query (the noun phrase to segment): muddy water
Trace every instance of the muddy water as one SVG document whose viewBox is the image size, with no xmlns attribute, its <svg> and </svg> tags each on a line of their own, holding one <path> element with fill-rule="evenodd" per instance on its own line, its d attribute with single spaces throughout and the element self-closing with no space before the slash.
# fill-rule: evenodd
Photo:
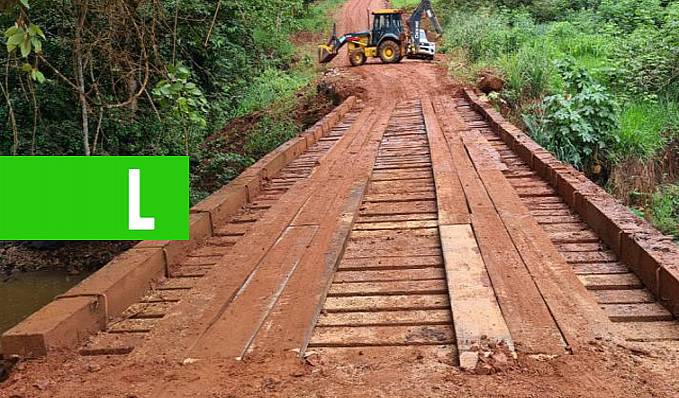
<svg viewBox="0 0 679 398">
<path fill-rule="evenodd" d="M 63 293 L 88 276 L 84 274 L 74 276 L 62 271 L 39 271 L 27 273 L 16 273 L 9 277 L 2 276 L 0 280 L 0 334 L 12 327 L 35 311 L 51 301 L 54 297 Z"/>
</svg>

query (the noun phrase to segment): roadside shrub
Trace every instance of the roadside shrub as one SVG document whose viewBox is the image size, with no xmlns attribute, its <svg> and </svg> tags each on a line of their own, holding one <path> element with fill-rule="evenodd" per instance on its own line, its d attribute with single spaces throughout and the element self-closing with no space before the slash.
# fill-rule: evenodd
<svg viewBox="0 0 679 398">
<path fill-rule="evenodd" d="M 601 0 L 600 4 L 598 8 L 598 12 L 605 21 L 614 23 L 623 31 L 630 32 L 643 25 L 656 25 L 665 17 L 664 8 L 661 4 L 661 0 Z"/>
<path fill-rule="evenodd" d="M 558 19 L 563 16 L 565 11 L 571 7 L 571 1 L 567 0 L 533 0 L 531 10 L 538 21 L 550 21 Z"/>
<path fill-rule="evenodd" d="M 666 30 L 657 30 L 653 28 L 640 28 L 628 36 L 617 48 L 611 67 L 608 71 L 608 79 L 614 89 L 627 98 L 641 97 L 650 100 L 656 99 L 659 94 L 667 92 L 676 83 L 679 73 L 679 50 L 675 39 Z M 679 24 L 676 30 L 679 31 Z"/>
<path fill-rule="evenodd" d="M 566 85 L 567 92 L 546 97 L 541 107 L 532 115 L 523 116 L 531 132 L 541 144 L 554 153 L 559 159 L 591 174 L 600 174 L 601 165 L 606 161 L 607 154 L 617 142 L 618 118 L 618 104 L 608 91 L 601 85 L 594 81 L 584 69 L 578 68 L 569 62 L 559 64 L 559 68 Z"/>
<path fill-rule="evenodd" d="M 653 196 L 650 209 L 647 213 L 653 224 L 661 231 L 666 234 L 675 236 L 679 238 L 679 185 L 677 184 L 662 186 Z"/>
</svg>

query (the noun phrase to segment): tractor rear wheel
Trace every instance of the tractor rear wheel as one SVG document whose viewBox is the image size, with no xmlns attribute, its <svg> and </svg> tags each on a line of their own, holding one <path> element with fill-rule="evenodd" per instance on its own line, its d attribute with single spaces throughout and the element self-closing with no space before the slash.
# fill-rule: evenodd
<svg viewBox="0 0 679 398">
<path fill-rule="evenodd" d="M 399 62 L 401 58 L 401 54 L 400 47 L 395 41 L 390 40 L 386 40 L 380 44 L 378 48 L 378 54 L 383 63 L 394 63 Z"/>
<path fill-rule="evenodd" d="M 357 49 L 352 51 L 351 51 L 349 55 L 351 65 L 354 66 L 359 66 L 363 65 L 366 61 L 366 56 L 365 52 L 361 49 Z"/>
</svg>

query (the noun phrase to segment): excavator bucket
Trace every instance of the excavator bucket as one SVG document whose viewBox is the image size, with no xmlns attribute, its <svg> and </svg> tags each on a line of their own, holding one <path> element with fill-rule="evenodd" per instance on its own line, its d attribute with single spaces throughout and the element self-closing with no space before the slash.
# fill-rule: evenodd
<svg viewBox="0 0 679 398">
<path fill-rule="evenodd" d="M 328 63 L 332 61 L 338 54 L 338 52 L 333 51 L 333 47 L 326 45 L 319 45 L 318 52 L 319 63 L 323 64 L 324 63 Z"/>
<path fill-rule="evenodd" d="M 336 34 L 336 24 L 333 24 L 333 30 L 331 36 L 326 45 L 319 45 L 318 52 L 318 59 L 321 64 L 330 62 L 337 56 L 339 48 L 338 47 L 338 40 Z"/>
</svg>

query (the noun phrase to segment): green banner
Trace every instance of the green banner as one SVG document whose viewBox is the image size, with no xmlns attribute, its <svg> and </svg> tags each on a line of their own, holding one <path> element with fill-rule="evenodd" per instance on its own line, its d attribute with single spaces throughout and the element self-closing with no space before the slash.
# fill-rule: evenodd
<svg viewBox="0 0 679 398">
<path fill-rule="evenodd" d="M 0 157 L 0 240 L 187 240 L 189 236 L 189 157 Z"/>
</svg>

